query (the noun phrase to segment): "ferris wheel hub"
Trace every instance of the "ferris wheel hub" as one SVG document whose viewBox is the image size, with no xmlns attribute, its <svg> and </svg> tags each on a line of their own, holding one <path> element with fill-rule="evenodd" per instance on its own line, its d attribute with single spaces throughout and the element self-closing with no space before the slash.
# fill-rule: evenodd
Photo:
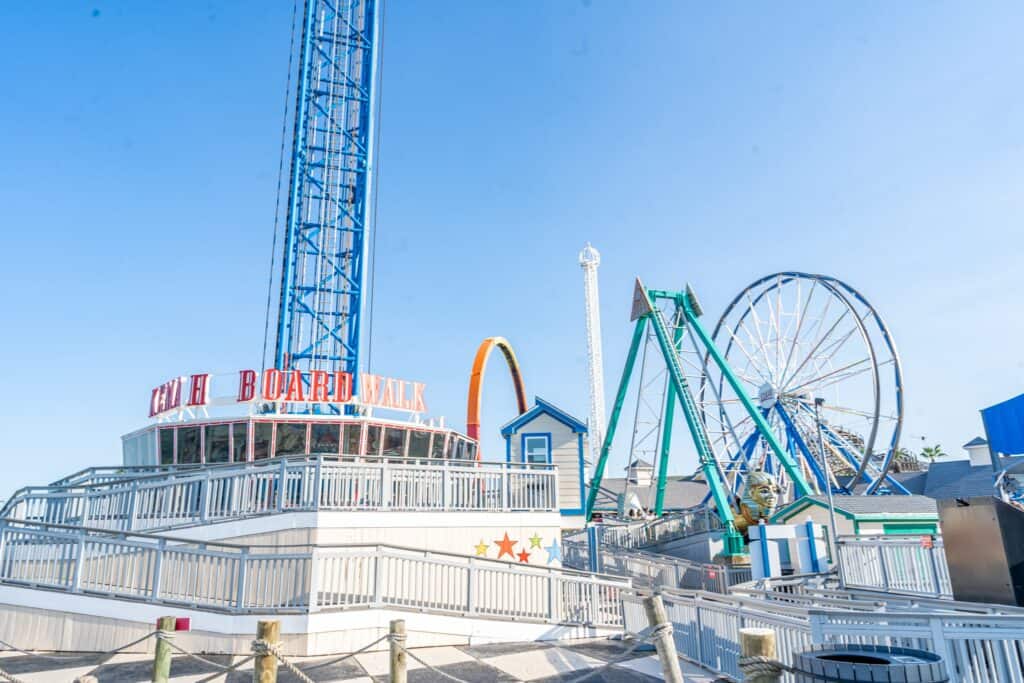
<svg viewBox="0 0 1024 683">
<path fill-rule="evenodd" d="M 771 383 L 763 383 L 758 390 L 758 403 L 760 408 L 765 409 L 769 409 L 775 405 L 779 397 L 779 393 L 775 386 Z"/>
</svg>

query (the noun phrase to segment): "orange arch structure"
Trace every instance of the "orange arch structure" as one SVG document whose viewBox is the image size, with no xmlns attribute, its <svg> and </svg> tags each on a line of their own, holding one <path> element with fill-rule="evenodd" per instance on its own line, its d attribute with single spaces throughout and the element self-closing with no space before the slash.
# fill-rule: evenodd
<svg viewBox="0 0 1024 683">
<path fill-rule="evenodd" d="M 467 436 L 479 442 L 480 426 L 481 392 L 483 379 L 490 354 L 494 348 L 498 348 L 504 357 L 513 382 L 519 414 L 525 413 L 527 409 L 525 390 L 519 365 L 514 352 L 509 342 L 504 337 L 489 337 L 482 342 L 476 353 L 470 379 L 467 410 Z"/>
</svg>

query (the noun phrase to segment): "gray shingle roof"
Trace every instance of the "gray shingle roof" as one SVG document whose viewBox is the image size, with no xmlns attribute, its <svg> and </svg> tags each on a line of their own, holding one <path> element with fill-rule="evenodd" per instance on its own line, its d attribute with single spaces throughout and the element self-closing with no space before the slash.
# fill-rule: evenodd
<svg viewBox="0 0 1024 683">
<path fill-rule="evenodd" d="M 628 470 L 634 468 L 649 468 L 653 469 L 653 465 L 649 462 L 641 458 L 637 458 L 630 462 L 625 469 Z"/>
<path fill-rule="evenodd" d="M 665 498 L 664 502 L 665 508 L 673 510 L 689 508 L 700 504 L 708 491 L 707 485 L 702 481 L 694 481 L 681 477 L 670 477 L 666 484 Z M 617 508 L 617 496 L 623 492 L 627 480 L 623 478 L 604 478 L 601 483 L 601 488 L 595 504 L 595 508 L 604 510 Z M 631 483 L 630 490 L 636 493 L 642 505 L 653 508 L 656 491 L 656 484 L 649 487 L 641 487 Z"/>
<path fill-rule="evenodd" d="M 974 438 L 968 442 L 963 445 L 963 448 L 967 448 L 977 446 L 987 445 L 988 441 L 979 436 Z"/>
<path fill-rule="evenodd" d="M 934 499 L 921 495 L 893 495 L 875 496 L 846 495 L 833 497 L 836 509 L 855 515 L 886 514 L 937 514 L 937 505 Z M 822 494 L 809 497 L 822 504 L 827 506 L 827 497 Z"/>
<path fill-rule="evenodd" d="M 990 465 L 983 465 L 973 466 L 969 460 L 955 460 L 957 461 L 935 462 L 930 466 L 924 494 L 935 499 L 948 499 L 992 495 L 995 474 Z"/>
</svg>

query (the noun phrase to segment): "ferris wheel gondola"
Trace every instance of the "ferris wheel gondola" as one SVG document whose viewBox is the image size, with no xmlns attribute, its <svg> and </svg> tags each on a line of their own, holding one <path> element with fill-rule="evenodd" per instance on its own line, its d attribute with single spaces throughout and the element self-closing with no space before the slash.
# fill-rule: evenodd
<svg viewBox="0 0 1024 683">
<path fill-rule="evenodd" d="M 833 277 L 799 272 L 779 272 L 759 279 L 740 292 L 727 307 L 713 331 L 713 341 L 757 405 L 774 434 L 820 492 L 827 486 L 840 493 L 908 493 L 888 472 L 898 448 L 903 416 L 902 375 L 898 353 L 887 326 L 873 306 L 855 288 Z M 775 475 L 784 493 L 789 483 L 755 423 L 729 393 L 724 376 L 705 354 L 699 395 L 701 414 L 723 475 L 738 494 L 747 472 L 759 470 Z"/>
</svg>

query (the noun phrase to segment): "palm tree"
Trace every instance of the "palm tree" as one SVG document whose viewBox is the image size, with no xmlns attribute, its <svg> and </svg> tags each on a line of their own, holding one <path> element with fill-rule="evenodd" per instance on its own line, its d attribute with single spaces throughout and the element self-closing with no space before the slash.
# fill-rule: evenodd
<svg viewBox="0 0 1024 683">
<path fill-rule="evenodd" d="M 927 459 L 932 464 L 936 458 L 944 457 L 948 454 L 945 453 L 940 445 L 936 444 L 936 445 L 929 447 L 922 448 L 921 455 L 922 457 Z"/>
</svg>

